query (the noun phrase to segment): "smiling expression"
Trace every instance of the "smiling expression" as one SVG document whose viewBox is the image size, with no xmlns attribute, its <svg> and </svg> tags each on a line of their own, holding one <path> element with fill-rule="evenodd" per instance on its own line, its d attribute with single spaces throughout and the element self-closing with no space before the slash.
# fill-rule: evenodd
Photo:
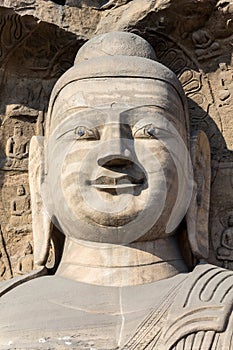
<svg viewBox="0 0 233 350">
<path fill-rule="evenodd" d="M 184 171 L 189 165 L 184 114 L 180 98 L 174 89 L 165 82 L 139 78 L 99 78 L 71 83 L 61 91 L 54 104 L 47 146 L 48 175 L 46 180 L 50 190 L 51 199 L 54 204 L 53 212 L 65 234 L 78 239 L 111 243 L 127 243 L 140 239 L 151 239 L 170 234 L 180 222 L 187 208 L 187 203 L 181 204 L 176 202 L 179 196 L 184 197 L 187 186 Z M 180 179 L 182 175 L 183 187 L 181 192 Z M 175 214 L 173 208 L 179 204 Z M 173 221 L 168 230 L 169 220 Z"/>
</svg>

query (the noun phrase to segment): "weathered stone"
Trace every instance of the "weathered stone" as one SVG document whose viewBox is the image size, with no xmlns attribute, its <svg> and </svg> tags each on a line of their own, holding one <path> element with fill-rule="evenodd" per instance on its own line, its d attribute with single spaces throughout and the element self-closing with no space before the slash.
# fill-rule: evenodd
<svg viewBox="0 0 233 350">
<path fill-rule="evenodd" d="M 4 347 L 10 345 L 20 348 L 46 349 L 52 347 L 63 349 L 65 345 L 71 345 L 79 350 L 91 346 L 95 349 L 178 349 L 206 349 L 216 343 L 216 349 L 230 349 L 232 345 L 232 272 L 207 263 L 203 260 L 209 257 L 209 233 L 208 229 L 210 190 L 210 150 L 208 140 L 203 131 L 190 132 L 187 101 L 180 82 L 172 71 L 156 61 L 156 56 L 149 44 L 132 33 L 112 32 L 94 38 L 86 43 L 76 57 L 74 66 L 58 80 L 52 92 L 46 121 L 45 136 L 33 136 L 30 149 L 29 176 L 31 191 L 35 265 L 43 267 L 26 276 L 5 283 L 2 288 L 0 326 L 8 319 L 10 326 L 2 331 L 0 343 Z M 232 219 L 228 219 L 229 228 L 223 231 L 217 257 L 228 268 L 230 260 Z M 51 245 L 59 261 L 55 274 L 38 278 L 47 262 Z M 19 259 L 16 271 L 21 274 L 25 263 L 26 271 L 31 263 L 31 250 Z M 23 214 L 18 208 L 24 198 L 14 199 L 12 215 Z M 25 192 L 22 186 L 17 188 L 19 197 L 25 197 Z M 187 83 L 194 75 L 186 73 L 182 80 Z M 15 320 L 15 313 L 24 316 L 20 321 Z M 59 248 L 64 244 L 63 253 Z"/>
<path fill-rule="evenodd" d="M 9 1 L 1 1 L 1 61 L 3 85 L 1 92 L 2 133 L 1 142 L 2 165 L 6 158 L 6 143 L 12 133 L 12 127 L 20 118 L 23 123 L 23 133 L 29 138 L 36 133 L 43 134 L 43 122 L 46 117 L 46 113 L 49 94 L 54 83 L 59 75 L 71 66 L 75 53 L 85 40 L 90 37 L 96 32 L 102 32 L 115 29 L 135 30 L 150 40 L 160 60 L 174 70 L 181 79 L 190 102 L 191 122 L 194 128 L 198 127 L 206 131 L 211 142 L 212 159 L 231 160 L 231 153 L 227 151 L 232 149 L 231 113 L 232 107 L 232 77 L 230 64 L 232 48 L 230 41 L 232 33 L 231 3 L 226 1 L 220 1 L 216 4 L 211 1 L 199 2 L 151 1 L 146 2 L 134 1 L 84 1 L 79 3 L 70 1 L 63 2 L 41 1 Z M 198 66 L 194 57 L 205 57 L 205 52 L 200 55 L 198 50 L 207 50 L 207 58 L 199 60 Z M 216 46 L 211 57 L 209 47 L 214 44 Z M 31 125 L 31 131 L 27 131 L 28 120 Z M 221 210 L 214 201 L 215 211 Z M 163 38 L 157 34 L 162 32 Z"/>
<path fill-rule="evenodd" d="M 20 152 L 25 154 L 24 159 L 10 158 L 15 126 L 20 126 L 26 149 L 32 135 L 44 135 L 44 128 L 47 118 L 49 96 L 56 81 L 73 63 L 76 53 L 84 43 L 95 35 L 115 30 L 122 30 L 136 33 L 148 40 L 154 49 L 158 60 L 178 75 L 188 99 L 191 131 L 202 130 L 207 134 L 210 143 L 212 163 L 209 228 L 209 262 L 233 270 L 230 249 L 230 240 L 224 232 L 229 229 L 227 221 L 232 214 L 233 200 L 232 181 L 233 163 L 232 115 L 233 101 L 232 42 L 233 28 L 232 13 L 233 9 L 231 1 L 150 0 L 146 1 L 134 0 L 84 0 L 80 1 L 66 0 L 47 1 L 43 0 L 1 0 L 0 5 L 0 75 L 1 89 L 0 96 L 0 166 L 1 200 L 0 211 L 4 261 L 2 262 L 3 280 L 18 274 L 20 262 L 29 241 L 33 247 L 31 214 L 23 214 L 16 219 L 21 223 L 12 225 L 16 217 L 12 212 L 12 205 L 17 197 L 17 188 L 23 184 L 26 192 L 25 196 L 29 198 L 27 152 Z M 53 242 L 47 251 L 50 268 L 58 264 Z M 45 217 L 45 225 L 47 234 L 51 228 Z M 37 256 L 38 245 L 32 248 Z M 205 247 L 208 237 L 204 236 L 204 243 Z M 203 163 L 202 156 L 197 162 Z M 54 240 L 62 247 L 55 236 Z M 229 258 L 225 258 L 228 250 Z M 39 223 L 42 218 L 38 215 Z"/>
</svg>

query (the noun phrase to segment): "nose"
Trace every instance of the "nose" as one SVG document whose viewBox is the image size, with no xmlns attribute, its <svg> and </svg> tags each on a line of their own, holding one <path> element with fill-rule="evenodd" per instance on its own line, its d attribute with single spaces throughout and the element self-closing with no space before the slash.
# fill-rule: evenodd
<svg viewBox="0 0 233 350">
<path fill-rule="evenodd" d="M 133 143 L 131 130 L 129 126 L 124 124 L 109 124 L 104 127 L 103 132 L 101 136 L 102 144 L 101 150 L 98 156 L 97 160 L 98 166 L 123 166 L 128 165 L 133 162 L 133 149 L 132 145 Z"/>
</svg>

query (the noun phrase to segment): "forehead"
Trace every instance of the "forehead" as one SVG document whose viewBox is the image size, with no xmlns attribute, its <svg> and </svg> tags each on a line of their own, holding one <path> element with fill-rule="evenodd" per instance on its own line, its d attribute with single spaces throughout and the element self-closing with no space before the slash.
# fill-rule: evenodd
<svg viewBox="0 0 233 350">
<path fill-rule="evenodd" d="M 185 126 L 185 119 L 184 110 L 181 99 L 176 91 L 171 85 L 166 82 L 154 79 L 132 78 L 125 78 L 109 78 L 87 79 L 80 81 L 76 81 L 69 84 L 62 89 L 55 100 L 52 108 L 52 112 L 49 129 L 54 129 L 67 118 L 74 113 L 86 108 L 99 108 L 103 105 L 114 105 L 121 104 L 128 105 L 129 109 L 135 106 L 143 106 L 154 105 L 171 114 Z"/>
</svg>

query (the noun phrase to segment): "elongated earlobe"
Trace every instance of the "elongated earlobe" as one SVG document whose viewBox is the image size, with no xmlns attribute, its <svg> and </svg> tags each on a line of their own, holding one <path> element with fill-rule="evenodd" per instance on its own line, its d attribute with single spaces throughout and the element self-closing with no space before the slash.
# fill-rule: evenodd
<svg viewBox="0 0 233 350">
<path fill-rule="evenodd" d="M 199 259 L 208 258 L 209 252 L 209 234 L 208 230 L 209 214 L 210 188 L 211 173 L 209 140 L 203 131 L 195 131 L 191 136 L 191 147 L 190 151 L 192 160 L 193 168 L 194 184 L 193 193 L 189 208 L 186 215 L 186 219 L 188 238 L 193 255 Z"/>
<path fill-rule="evenodd" d="M 51 237 L 52 229 L 52 224 L 51 219 L 47 212 L 43 202 L 42 188 L 42 184 L 44 176 L 43 165 L 44 155 L 44 137 L 40 136 L 33 136 L 30 143 L 29 158 L 29 181 L 31 197 L 32 219 L 32 225 L 34 245 L 34 261 L 37 266 L 41 266 L 45 265 L 48 258 L 50 246 Z"/>
</svg>

